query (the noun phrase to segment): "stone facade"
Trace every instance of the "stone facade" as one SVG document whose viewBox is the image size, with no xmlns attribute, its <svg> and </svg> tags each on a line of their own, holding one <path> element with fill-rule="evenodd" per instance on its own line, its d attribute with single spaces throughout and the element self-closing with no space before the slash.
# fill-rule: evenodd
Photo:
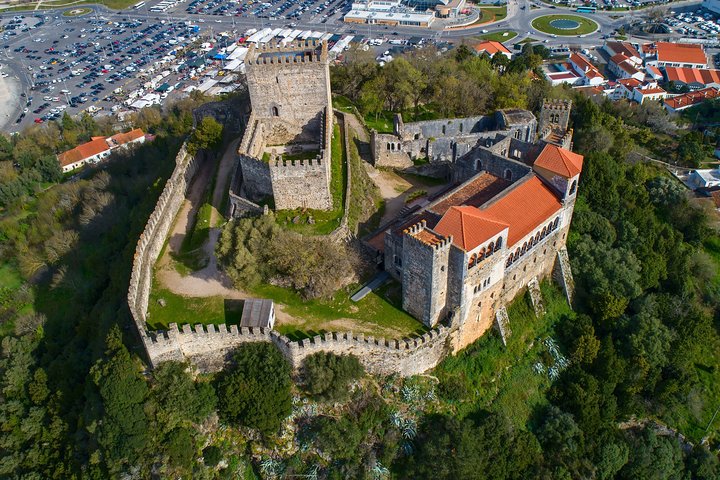
<svg viewBox="0 0 720 480">
<path fill-rule="evenodd" d="M 255 203 L 273 197 L 276 209 L 308 208 L 326 210 L 333 208 L 330 190 L 331 160 L 331 143 L 333 125 L 327 44 L 308 41 L 284 45 L 251 46 L 246 58 L 246 73 L 252 111 L 238 150 L 239 183 L 232 194 Z M 233 211 L 242 214 L 243 209 Z"/>
<path fill-rule="evenodd" d="M 371 131 L 371 147 L 375 165 L 398 168 L 410 166 L 413 159 L 426 159 L 433 163 L 452 163 L 472 150 L 477 143 L 501 134 L 527 142 L 534 141 L 537 130 L 537 122 L 532 113 L 524 110 L 500 110 L 494 115 L 404 123 L 401 115 L 396 115 L 393 134 L 381 134 Z"/>
<path fill-rule="evenodd" d="M 421 208 L 406 214 L 368 240 L 369 247 L 383 245 L 379 257 L 384 259 L 385 270 L 402 283 L 403 309 L 430 327 L 445 321 L 453 327 L 452 348 L 455 352 L 475 341 L 494 324 L 497 312 L 531 284 L 555 274 L 571 300 L 572 280 L 565 245 L 574 205 L 583 158 L 546 139 L 528 141 L 517 136 L 521 129 L 481 138 L 470 151 L 455 160 L 452 166 L 456 186 Z M 568 120 L 568 116 L 560 118 L 559 123 Z M 572 133 L 562 132 L 562 138 Z"/>
</svg>

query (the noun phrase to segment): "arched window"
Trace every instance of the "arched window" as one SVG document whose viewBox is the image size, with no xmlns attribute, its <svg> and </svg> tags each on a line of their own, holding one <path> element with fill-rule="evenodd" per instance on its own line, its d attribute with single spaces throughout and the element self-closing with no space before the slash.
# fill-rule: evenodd
<svg viewBox="0 0 720 480">
<path fill-rule="evenodd" d="M 468 265 L 468 269 L 476 265 L 477 260 L 477 256 L 478 255 L 474 254 L 470 257 Z"/>
<path fill-rule="evenodd" d="M 535 237 L 534 243 L 538 243 L 540 240 L 541 235 L 540 232 L 538 232 Z"/>
<path fill-rule="evenodd" d="M 462 133 L 463 133 L 463 123 L 461 122 L 459 126 L 459 132 Z"/>
<path fill-rule="evenodd" d="M 279 110 L 277 106 L 273 106 L 271 110 L 271 112 L 273 117 L 278 117 L 279 115 Z"/>
<path fill-rule="evenodd" d="M 387 144 L 387 150 L 390 150 L 391 147 L 389 141 Z"/>
<path fill-rule="evenodd" d="M 513 256 L 514 255 L 510 254 L 506 262 L 506 268 L 510 266 L 513 262 Z"/>
<path fill-rule="evenodd" d="M 572 182 L 569 192 L 569 195 L 573 195 L 575 193 L 577 185 L 577 181 L 576 180 Z"/>
<path fill-rule="evenodd" d="M 512 179 L 512 173 L 510 169 L 506 169 L 504 173 L 504 178 L 509 181 L 513 180 Z"/>
<path fill-rule="evenodd" d="M 524 255 L 527 249 L 527 242 L 525 242 L 522 247 L 521 251 L 521 255 Z"/>
<path fill-rule="evenodd" d="M 516 261 L 520 256 L 520 249 L 518 249 L 520 248 L 516 249 L 514 256 L 514 261 Z"/>
<path fill-rule="evenodd" d="M 499 236 L 495 243 L 495 251 L 497 251 L 501 248 L 503 243 L 503 238 Z"/>
<path fill-rule="evenodd" d="M 446 133 L 446 127 L 444 124 L 442 127 L 442 134 L 445 135 Z"/>
<path fill-rule="evenodd" d="M 486 250 L 483 248 L 479 253 L 478 257 L 478 261 L 479 261 L 483 260 L 486 256 Z"/>
<path fill-rule="evenodd" d="M 395 143 L 391 143 L 391 150 L 394 151 L 395 151 Z"/>
<path fill-rule="evenodd" d="M 487 247 L 486 256 L 487 257 L 491 256 L 494 251 L 494 243 L 491 241 Z"/>
<path fill-rule="evenodd" d="M 552 222 L 550 222 L 547 226 L 547 233 L 549 234 L 553 230 L 552 226 Z"/>
<path fill-rule="evenodd" d="M 544 227 L 541 233 L 541 238 L 545 238 L 545 237 L 547 233 L 546 228 Z"/>
<path fill-rule="evenodd" d="M 559 217 L 556 217 L 556 218 L 553 223 L 553 228 L 557 228 L 559 224 Z"/>
<path fill-rule="evenodd" d="M 476 171 L 481 171 L 483 167 L 482 161 L 480 160 L 476 160 Z"/>
</svg>

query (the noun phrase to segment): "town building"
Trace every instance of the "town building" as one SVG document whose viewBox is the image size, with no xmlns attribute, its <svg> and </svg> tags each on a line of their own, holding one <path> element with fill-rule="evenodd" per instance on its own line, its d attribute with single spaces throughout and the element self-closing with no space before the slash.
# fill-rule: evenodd
<svg viewBox="0 0 720 480">
<path fill-rule="evenodd" d="M 403 4 L 398 0 L 367 0 L 369 1 L 353 3 L 349 12 L 343 17 L 343 21 L 347 23 L 376 24 L 376 25 L 399 26 L 430 27 L 436 17 L 432 11 L 424 12 L 417 11 Z"/>
<path fill-rule="evenodd" d="M 586 58 L 582 54 L 576 53 L 572 53 L 569 58 L 569 62 L 575 72 L 579 75 L 581 84 L 594 86 L 603 84 L 606 80 L 597 68 Z"/>
<path fill-rule="evenodd" d="M 712 100 L 720 97 L 720 91 L 716 88 L 711 87 L 667 98 L 662 102 L 665 109 L 672 113 L 678 112 L 691 107 L 708 100 Z"/>
<path fill-rule="evenodd" d="M 568 127 L 570 103 L 565 100 L 544 103 L 538 127 L 547 137 L 521 139 L 507 132 L 486 138 L 452 163 L 455 185 L 420 209 L 411 210 L 366 241 L 368 245 L 377 250 L 387 272 L 402 283 L 403 308 L 431 328 L 446 319 L 459 329 L 453 348 L 459 350 L 476 340 L 495 323 L 506 305 L 524 288 L 551 274 L 565 253 L 564 248 L 575 201 L 583 157 L 554 142 L 572 135 Z M 569 148 L 571 141 L 562 142 Z"/>
<path fill-rule="evenodd" d="M 720 0 L 704 0 L 702 4 L 702 7 L 708 10 L 717 14 L 720 14 Z"/>
<path fill-rule="evenodd" d="M 500 53 L 508 59 L 512 59 L 512 53 L 505 45 L 500 42 L 490 40 L 486 40 L 474 45 L 473 49 L 479 56 L 485 54 L 492 58 L 496 53 Z"/>
<path fill-rule="evenodd" d="M 647 53 L 645 59 L 645 64 L 655 65 L 660 67 L 706 68 L 708 60 L 702 45 L 696 44 L 688 44 L 664 42 L 657 42 L 653 45 L 646 49 Z"/>
<path fill-rule="evenodd" d="M 638 65 L 628 57 L 621 53 L 618 53 L 610 58 L 607 65 L 609 71 L 615 75 L 617 79 L 622 79 L 633 78 L 641 81 L 645 79 L 646 74 L 638 68 Z"/>
<path fill-rule="evenodd" d="M 643 58 L 642 56 L 635 46 L 628 42 L 612 41 L 608 41 L 603 45 L 603 50 L 611 57 L 618 55 L 622 55 L 637 67 L 641 66 L 643 63 Z"/>
<path fill-rule="evenodd" d="M 710 87 L 720 88 L 720 70 L 710 69 L 687 68 L 675 67 L 665 67 L 665 80 L 674 84 L 676 88 L 681 87 L 686 87 L 691 90 L 697 90 Z"/>
<path fill-rule="evenodd" d="M 57 155 L 58 161 L 64 174 L 89 164 L 97 163 L 106 158 L 111 154 L 112 150 L 119 148 L 126 148 L 134 144 L 140 144 L 145 142 L 146 136 L 144 132 L 140 129 L 135 129 L 125 133 L 119 133 L 109 137 L 98 136 L 92 137 L 90 141 L 80 145 L 72 149 Z"/>
</svg>

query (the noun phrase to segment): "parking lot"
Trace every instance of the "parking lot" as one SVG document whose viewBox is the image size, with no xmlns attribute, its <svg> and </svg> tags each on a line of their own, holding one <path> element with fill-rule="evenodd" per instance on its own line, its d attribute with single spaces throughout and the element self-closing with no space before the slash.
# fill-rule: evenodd
<svg viewBox="0 0 720 480">
<path fill-rule="evenodd" d="M 671 28 L 673 32 L 688 38 L 705 39 L 717 38 L 720 33 L 720 21 L 717 14 L 714 14 L 703 9 L 690 12 L 679 13 L 671 12 L 672 16 L 666 18 L 665 23 Z"/>
<path fill-rule="evenodd" d="M 319 23 L 325 23 L 331 18 L 349 11 L 351 0 L 272 0 L 264 2 L 257 1 L 213 0 L 192 0 L 189 4 L 175 7 L 174 12 L 183 11 L 188 14 L 195 14 L 221 16 L 252 17 L 261 19 L 282 20 L 298 20 L 302 18 Z"/>
<path fill-rule="evenodd" d="M 33 122 L 40 123 L 60 117 L 64 111 L 75 114 L 85 109 L 91 113 L 99 110 L 112 111 L 125 99 L 125 94 L 140 85 L 158 70 L 158 65 L 171 64 L 178 54 L 197 38 L 198 28 L 184 22 L 171 22 L 146 19 L 126 19 L 118 21 L 109 21 L 101 17 L 89 16 L 79 19 L 66 19 L 62 16 L 40 17 L 20 15 L 7 21 L 0 63 L 13 62 L 22 73 L 24 111 L 13 121 L 17 127 Z M 191 76 L 188 68 L 167 76 L 166 82 L 171 82 L 173 89 Z M 28 33 L 33 40 L 13 42 L 17 33 Z M 7 25 L 15 26 L 8 30 Z"/>
</svg>

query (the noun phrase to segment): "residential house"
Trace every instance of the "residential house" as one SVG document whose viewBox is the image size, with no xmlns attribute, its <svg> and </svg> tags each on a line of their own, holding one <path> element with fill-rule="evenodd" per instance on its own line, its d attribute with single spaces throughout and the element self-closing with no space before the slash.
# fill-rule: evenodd
<svg viewBox="0 0 720 480">
<path fill-rule="evenodd" d="M 602 85 L 606 80 L 599 70 L 586 59 L 583 55 L 576 53 L 572 53 L 569 59 L 569 62 L 574 71 L 579 75 L 581 84 L 586 85 Z"/>
<path fill-rule="evenodd" d="M 603 46 L 603 50 L 611 57 L 618 55 L 622 55 L 637 67 L 641 66 L 643 62 L 643 57 L 633 45 L 629 42 L 609 41 Z"/>
<path fill-rule="evenodd" d="M 146 139 L 145 133 L 140 129 L 136 129 L 123 133 L 119 133 L 109 137 L 97 136 L 99 137 L 92 137 L 91 141 L 80 145 L 72 149 L 57 155 L 58 160 L 64 174 L 90 163 L 97 163 L 109 156 L 112 150 L 119 148 L 127 148 L 131 145 L 144 143 Z"/>
<path fill-rule="evenodd" d="M 634 78 L 640 81 L 645 80 L 645 73 L 639 69 L 637 64 L 628 57 L 621 53 L 618 53 L 610 58 L 608 64 L 608 70 L 616 76 L 616 78 L 621 79 Z"/>
<path fill-rule="evenodd" d="M 486 54 L 492 58 L 497 52 L 503 55 L 508 59 L 512 59 L 512 52 L 500 42 L 488 40 L 486 40 L 477 44 L 473 47 L 475 51 L 478 55 Z"/>
</svg>

